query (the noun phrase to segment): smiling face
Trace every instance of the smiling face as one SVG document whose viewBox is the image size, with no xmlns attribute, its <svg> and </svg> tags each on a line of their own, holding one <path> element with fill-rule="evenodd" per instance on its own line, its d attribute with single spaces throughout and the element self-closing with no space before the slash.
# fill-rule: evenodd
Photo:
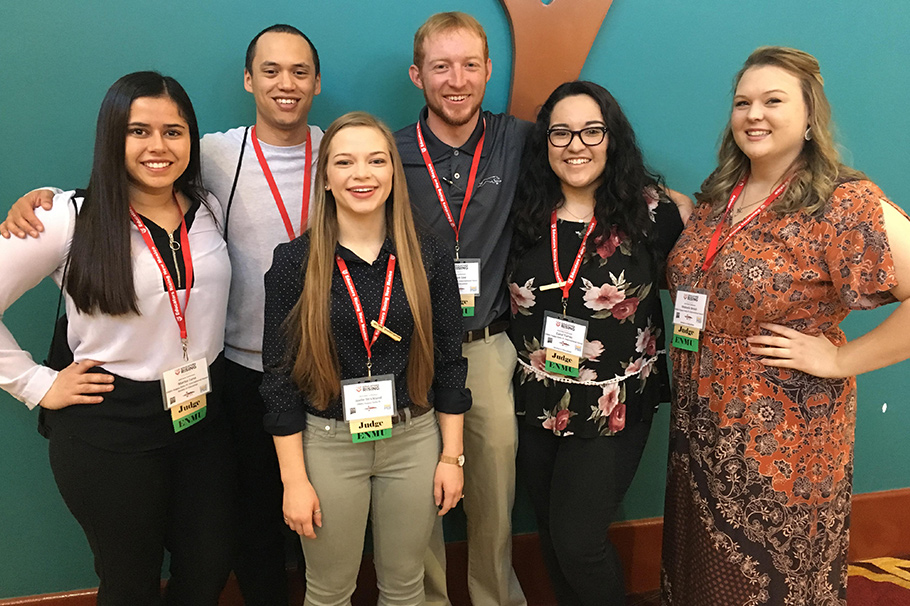
<svg viewBox="0 0 910 606">
<path fill-rule="evenodd" d="M 339 221 L 346 219 L 362 220 L 370 216 L 382 221 L 385 211 L 385 204 L 391 194 L 394 170 L 387 141 L 379 130 L 365 126 L 351 126 L 339 130 L 329 144 L 325 183 L 334 196 Z"/>
<path fill-rule="evenodd" d="M 430 114 L 430 127 L 435 120 L 451 127 L 474 126 L 479 113 L 487 82 L 491 74 L 491 62 L 484 54 L 483 40 L 474 33 L 464 29 L 456 29 L 440 32 L 429 37 L 424 42 L 423 65 L 411 65 L 410 76 L 414 84 L 423 91 Z"/>
<path fill-rule="evenodd" d="M 186 171 L 191 155 L 191 138 L 188 124 L 181 114 L 176 103 L 168 97 L 139 97 L 132 102 L 125 140 L 125 164 L 131 187 L 149 194 L 159 194 L 173 190 L 174 182 Z"/>
<path fill-rule="evenodd" d="M 753 164 L 759 163 L 785 170 L 797 159 L 803 148 L 809 115 L 799 79 L 781 67 L 765 65 L 750 68 L 744 73 L 737 86 L 734 97 L 730 125 L 735 142 Z"/>
<path fill-rule="evenodd" d="M 607 160 L 607 150 L 609 142 L 608 132 L 602 142 L 593 146 L 586 146 L 577 134 L 567 147 L 556 147 L 548 142 L 548 155 L 550 166 L 560 181 L 564 195 L 582 193 L 592 196 L 602 180 Z M 592 97 L 584 94 L 565 97 L 554 105 L 550 120 L 549 129 L 562 128 L 574 131 L 582 130 L 588 127 L 604 127 L 605 123 L 601 109 Z"/>
<path fill-rule="evenodd" d="M 257 111 L 257 135 L 259 139 L 273 145 L 290 145 L 302 143 L 306 138 L 308 114 L 311 108 L 314 96 L 319 94 L 321 86 L 320 76 L 316 74 L 312 49 L 305 39 L 293 33 L 269 32 L 261 36 L 257 41 L 251 70 L 244 70 L 244 88 L 254 95 Z"/>
</svg>

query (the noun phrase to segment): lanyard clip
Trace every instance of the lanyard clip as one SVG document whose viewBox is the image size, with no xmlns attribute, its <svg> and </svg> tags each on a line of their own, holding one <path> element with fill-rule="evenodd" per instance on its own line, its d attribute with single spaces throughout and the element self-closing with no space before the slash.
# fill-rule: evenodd
<svg viewBox="0 0 910 606">
<path fill-rule="evenodd" d="M 372 364 L 371 359 L 368 358 L 367 365 L 366 363 L 367 369 L 367 377 L 370 378 L 371 376 L 371 370 Z"/>
<path fill-rule="evenodd" d="M 188 354 L 188 340 L 185 338 L 181 338 L 181 341 L 183 353 L 183 357 L 185 361 L 189 361 Z"/>
<path fill-rule="evenodd" d="M 456 237 L 455 248 L 455 260 L 459 260 L 459 258 L 460 246 L 459 241 Z"/>
<path fill-rule="evenodd" d="M 563 317 L 566 317 L 567 311 L 567 304 L 568 300 L 567 297 L 563 297 L 562 300 L 562 309 Z"/>
</svg>

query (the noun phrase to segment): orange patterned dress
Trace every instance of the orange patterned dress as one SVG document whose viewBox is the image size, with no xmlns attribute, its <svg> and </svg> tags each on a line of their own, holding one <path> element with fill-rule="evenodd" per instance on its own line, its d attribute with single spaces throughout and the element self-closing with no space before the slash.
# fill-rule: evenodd
<svg viewBox="0 0 910 606">
<path fill-rule="evenodd" d="M 760 333 L 761 322 L 775 322 L 808 334 L 824 333 L 835 345 L 846 342 L 839 325 L 851 309 L 866 309 L 895 301 L 889 290 L 897 285 L 880 204 L 885 195 L 871 181 L 853 181 L 840 185 L 818 214 L 763 212 L 722 249 L 713 266 L 701 277 L 708 242 L 721 219 L 704 206 L 697 208 L 668 260 L 668 278 L 673 298 L 678 287 L 691 286 L 697 279 L 710 292 L 706 325 L 697 354 L 672 348 L 676 396 L 672 408 L 662 571 L 662 602 L 672 606 L 790 606 L 845 605 L 848 534 L 852 481 L 856 396 L 856 379 L 823 379 L 797 371 L 765 367 L 749 352 L 746 337 Z"/>
</svg>

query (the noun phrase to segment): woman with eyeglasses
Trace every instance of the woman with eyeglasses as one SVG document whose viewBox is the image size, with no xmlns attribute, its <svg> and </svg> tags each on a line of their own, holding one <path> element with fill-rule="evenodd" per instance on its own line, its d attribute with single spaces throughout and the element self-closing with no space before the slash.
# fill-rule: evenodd
<svg viewBox="0 0 910 606">
<path fill-rule="evenodd" d="M 561 84 L 542 106 L 526 145 L 513 214 L 515 232 L 510 259 L 511 337 L 520 357 L 514 380 L 519 432 L 518 469 L 529 490 L 535 510 L 543 554 L 559 604 L 609 605 L 625 603 L 623 571 L 606 532 L 638 467 L 657 403 L 669 400 L 667 365 L 662 350 L 664 331 L 659 292 L 663 264 L 691 209 L 691 201 L 679 194 L 678 206 L 668 199 L 658 176 L 646 168 L 631 126 L 611 93 L 597 84 L 579 81 Z"/>
</svg>

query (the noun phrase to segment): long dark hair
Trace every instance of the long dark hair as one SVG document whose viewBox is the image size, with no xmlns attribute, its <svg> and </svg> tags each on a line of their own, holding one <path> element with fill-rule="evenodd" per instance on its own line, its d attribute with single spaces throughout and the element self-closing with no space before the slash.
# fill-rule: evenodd
<svg viewBox="0 0 910 606">
<path fill-rule="evenodd" d="M 77 308 L 84 313 L 99 312 L 112 315 L 139 313 L 133 280 L 130 240 L 129 195 L 129 179 L 125 163 L 125 143 L 131 106 L 135 99 L 143 97 L 165 97 L 173 100 L 188 125 L 191 142 L 191 153 L 187 168 L 174 184 L 175 189 L 192 201 L 197 201 L 207 206 L 201 177 L 199 131 L 195 113 L 187 93 L 175 79 L 151 71 L 130 73 L 116 81 L 105 94 L 98 116 L 92 170 L 84 201 L 76 221 L 65 287 Z"/>
<path fill-rule="evenodd" d="M 586 95 L 595 101 L 601 110 L 608 133 L 607 161 L 602 181 L 596 190 L 594 215 L 599 223 L 590 236 L 589 247 L 597 237 L 609 234 L 613 225 L 630 237 L 633 246 L 651 243 L 656 236 L 648 210 L 646 191 L 655 188 L 660 193 L 662 177 L 646 168 L 632 128 L 615 98 L 603 86 L 587 81 L 571 81 L 557 87 L 542 106 L 525 145 L 512 215 L 514 230 L 510 260 L 510 267 L 548 231 L 552 210 L 563 203 L 561 183 L 549 164 L 547 132 L 555 104 L 570 96 Z M 657 247 L 648 247 L 654 252 Z"/>
</svg>

